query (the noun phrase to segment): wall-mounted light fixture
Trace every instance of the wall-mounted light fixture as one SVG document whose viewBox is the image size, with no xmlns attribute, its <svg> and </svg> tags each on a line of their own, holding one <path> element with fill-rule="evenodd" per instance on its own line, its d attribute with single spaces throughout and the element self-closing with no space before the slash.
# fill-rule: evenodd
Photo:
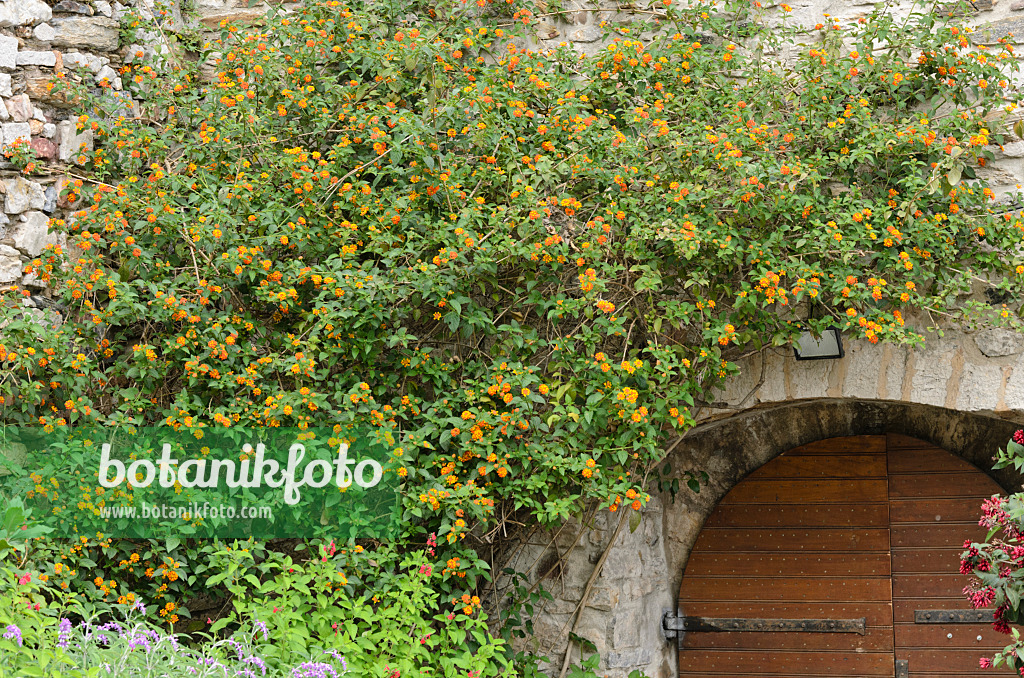
<svg viewBox="0 0 1024 678">
<path fill-rule="evenodd" d="M 833 326 L 822 331 L 820 338 L 815 339 L 809 331 L 804 331 L 794 343 L 795 360 L 840 359 L 844 357 L 844 350 L 840 330 Z"/>
</svg>

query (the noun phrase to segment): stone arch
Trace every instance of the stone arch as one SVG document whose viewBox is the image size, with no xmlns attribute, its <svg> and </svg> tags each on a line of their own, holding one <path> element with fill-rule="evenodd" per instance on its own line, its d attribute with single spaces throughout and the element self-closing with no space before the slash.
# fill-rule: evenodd
<svg viewBox="0 0 1024 678">
<path fill-rule="evenodd" d="M 932 443 L 981 468 L 1008 492 L 1021 488 L 1021 479 L 1011 470 L 991 471 L 991 455 L 1005 443 L 1018 426 L 1012 419 L 1024 420 L 1019 411 L 1001 413 L 1002 417 L 985 412 L 969 412 L 932 404 L 891 400 L 824 397 L 794 401 L 764 402 L 731 415 L 703 421 L 682 438 L 665 460 L 662 468 L 665 478 L 680 477 L 689 469 L 707 471 L 709 478 L 698 494 L 683 488 L 674 498 L 666 491 L 656 493 L 643 511 L 641 525 L 634 531 L 622 530 L 611 548 L 608 543 L 619 516 L 603 511 L 585 537 L 576 544 L 565 543 L 564 581 L 552 592 L 556 599 L 539 611 L 534 619 L 537 635 L 544 637 L 549 647 L 566 647 L 564 623 L 579 603 L 583 586 L 601 555 L 608 550 L 606 562 L 591 594 L 580 613 L 579 635 L 595 643 L 602 658 L 602 674 L 612 678 L 626 678 L 632 669 L 640 669 L 653 678 L 675 678 L 677 669 L 676 645 L 666 641 L 661 628 L 662 613 L 675 610 L 686 559 L 705 521 L 721 498 L 744 477 L 788 449 L 824 439 L 854 435 L 898 433 Z M 535 556 L 543 555 L 544 544 L 539 545 Z M 1006 381 L 996 387 L 1005 391 Z"/>
<path fill-rule="evenodd" d="M 954 454 L 982 469 L 1009 493 L 1021 488 L 1021 479 L 1013 469 L 991 470 L 991 458 L 995 450 L 1003 446 L 1019 425 L 1007 419 L 923 404 L 893 401 L 841 399 L 812 399 L 758 407 L 733 416 L 700 425 L 690 430 L 664 463 L 674 477 L 689 469 L 708 471 L 709 480 L 699 493 L 681 493 L 673 500 L 664 494 L 659 498 L 663 512 L 662 531 L 665 542 L 666 565 L 673 578 L 671 584 L 678 588 L 686 558 L 704 522 L 720 499 L 745 476 L 785 451 L 812 442 L 841 436 L 898 433 L 929 442 Z"/>
</svg>

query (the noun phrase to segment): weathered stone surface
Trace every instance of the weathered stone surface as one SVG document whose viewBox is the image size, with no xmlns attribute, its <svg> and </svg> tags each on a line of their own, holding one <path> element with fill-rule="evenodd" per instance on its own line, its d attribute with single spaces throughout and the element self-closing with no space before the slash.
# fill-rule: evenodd
<svg viewBox="0 0 1024 678">
<path fill-rule="evenodd" d="M 200 20 L 203 25 L 209 29 L 218 28 L 223 20 L 241 26 L 250 25 L 264 19 L 266 12 L 260 8 L 245 9 L 239 8 L 227 11 L 217 12 L 204 15 Z"/>
<path fill-rule="evenodd" d="M 600 40 L 603 34 L 603 29 L 597 26 L 588 26 L 572 32 L 570 35 L 570 39 L 574 42 L 583 43 L 592 43 Z"/>
<path fill-rule="evenodd" d="M 1018 354 L 1024 352 L 1024 335 L 1002 328 L 994 328 L 977 333 L 974 337 L 975 344 L 984 355 L 990 357 L 999 357 Z"/>
<path fill-rule="evenodd" d="M 647 648 L 638 648 L 620 652 L 611 652 L 607 654 L 606 663 L 609 668 L 627 668 L 642 667 L 648 665 L 652 660 L 652 652 Z"/>
<path fill-rule="evenodd" d="M 786 399 L 785 370 L 785 358 L 773 351 L 769 351 L 763 354 L 763 358 L 766 362 L 765 368 L 765 381 L 757 395 L 758 399 L 762 402 L 772 402 Z"/>
<path fill-rule="evenodd" d="M 57 206 L 62 209 L 67 209 L 75 207 L 79 201 L 72 202 L 65 192 L 72 184 L 72 180 L 65 176 L 61 176 L 53 186 L 57 197 Z"/>
<path fill-rule="evenodd" d="M 6 102 L 6 108 L 13 121 L 18 122 L 26 122 L 33 116 L 33 105 L 27 94 L 21 94 L 10 98 Z"/>
<path fill-rule="evenodd" d="M 109 63 L 109 59 L 92 54 L 84 54 L 77 52 L 68 52 L 63 55 L 64 63 L 70 67 L 75 68 L 86 68 L 95 74 L 106 64 Z"/>
<path fill-rule="evenodd" d="M 846 375 L 842 388 L 842 395 L 846 397 L 867 398 L 877 398 L 878 394 L 880 362 L 878 349 L 865 342 L 851 342 L 846 347 L 846 354 L 843 359 L 846 363 Z"/>
<path fill-rule="evenodd" d="M 965 411 L 972 411 L 983 410 L 994 411 L 998 403 L 998 391 L 1002 381 L 1002 366 L 988 364 L 984 365 L 966 364 L 961 377 L 956 408 Z"/>
<path fill-rule="evenodd" d="M 44 123 L 34 118 L 29 120 L 30 132 L 32 136 L 41 135 L 44 127 Z"/>
<path fill-rule="evenodd" d="M 36 153 L 37 157 L 50 160 L 55 158 L 57 150 L 56 145 L 51 141 L 44 137 L 33 137 L 31 143 L 32 147 Z"/>
<path fill-rule="evenodd" d="M 976 172 L 978 179 L 983 180 L 993 187 L 1000 186 L 1012 186 L 1020 182 L 1019 178 L 1011 172 L 1004 168 L 992 166 L 977 168 Z"/>
<path fill-rule="evenodd" d="M 31 140 L 31 128 L 29 124 L 25 122 L 11 122 L 2 124 L 3 134 L 3 142 L 4 146 L 12 144 L 19 139 L 27 141 Z"/>
<path fill-rule="evenodd" d="M 641 634 L 643 627 L 642 620 L 643 608 L 638 601 L 632 601 L 632 604 L 624 609 L 617 609 L 611 620 L 612 634 L 612 648 L 632 648 L 641 644 Z"/>
<path fill-rule="evenodd" d="M 18 48 L 19 44 L 17 39 L 6 35 L 0 35 L 0 68 L 9 69 L 16 69 Z M 7 75 L 8 79 L 11 77 Z"/>
<path fill-rule="evenodd" d="M 33 65 L 37 66 L 52 67 L 56 65 L 56 56 L 54 52 L 50 51 L 19 51 L 17 55 L 17 66 L 29 66 Z"/>
<path fill-rule="evenodd" d="M 537 38 L 543 40 L 554 39 L 560 36 L 560 31 L 552 24 L 545 22 L 541 22 L 537 28 Z"/>
<path fill-rule="evenodd" d="M 96 81 L 101 84 L 105 82 L 116 90 L 122 90 L 122 83 L 121 79 L 117 74 L 115 70 L 107 65 L 103 65 L 95 77 Z"/>
<path fill-rule="evenodd" d="M 56 133 L 56 125 L 49 123 L 45 123 L 43 127 L 43 136 L 48 139 L 53 139 Z"/>
<path fill-rule="evenodd" d="M 38 278 L 35 272 L 24 274 L 20 284 L 24 287 L 29 287 L 42 290 L 46 288 L 47 284 Z"/>
<path fill-rule="evenodd" d="M 53 6 L 53 11 L 60 13 L 69 13 L 90 16 L 94 15 L 94 9 L 90 5 L 72 0 L 62 0 Z"/>
<path fill-rule="evenodd" d="M 23 265 L 20 254 L 16 249 L 7 245 L 0 244 L 0 283 L 11 283 L 17 281 L 22 277 Z"/>
<path fill-rule="evenodd" d="M 715 391 L 714 396 L 714 402 L 720 404 L 726 404 L 733 407 L 749 406 L 755 403 L 756 393 L 752 393 L 757 384 L 760 373 L 760 362 L 762 358 L 759 354 L 749 358 L 745 359 L 739 363 L 739 373 L 726 381 L 723 388 Z M 749 395 L 750 397 L 747 401 L 743 402 Z"/>
<path fill-rule="evenodd" d="M 45 203 L 45 193 L 43 187 L 38 183 L 29 181 L 19 176 L 4 180 L 6 190 L 4 211 L 9 214 L 18 214 L 30 210 L 37 210 L 42 208 Z"/>
<path fill-rule="evenodd" d="M 13 27 L 25 25 L 32 25 L 50 20 L 52 16 L 51 7 L 40 0 L 10 0 L 0 4 L 0 27 Z"/>
<path fill-rule="evenodd" d="M 944 405 L 947 395 L 948 382 L 952 374 L 952 363 L 954 356 L 954 351 L 947 346 L 933 347 L 927 344 L 925 350 L 916 352 L 915 369 L 912 382 L 911 397 L 911 402 L 935 405 Z"/>
<path fill-rule="evenodd" d="M 997 42 L 1001 38 L 1013 34 L 1017 39 L 1024 38 L 1024 17 L 1020 16 L 1011 16 L 1006 18 L 979 26 L 971 36 L 971 40 L 976 44 L 992 44 Z"/>
<path fill-rule="evenodd" d="M 36 102 L 60 108 L 68 108 L 76 105 L 81 102 L 79 98 L 69 98 L 67 93 L 56 88 L 51 89 L 49 85 L 55 80 L 51 73 L 43 73 L 37 68 L 29 68 L 24 70 L 25 82 L 25 92 Z"/>
<path fill-rule="evenodd" d="M 58 202 L 58 194 L 56 186 L 54 184 L 50 184 L 45 187 L 44 196 L 45 200 L 42 210 L 47 213 L 52 213 L 56 210 Z"/>
<path fill-rule="evenodd" d="M 57 244 L 56 235 L 48 232 L 49 218 L 43 213 L 39 211 L 30 211 L 21 216 L 21 221 L 15 224 L 10 234 L 14 238 L 16 248 L 31 257 L 39 256 L 45 247 L 51 244 Z"/>
<path fill-rule="evenodd" d="M 11 75 L 6 73 L 0 73 L 0 97 L 10 97 L 12 94 L 12 82 Z"/>
<path fill-rule="evenodd" d="M 67 161 L 78 155 L 83 148 L 90 151 L 93 147 L 93 137 L 92 130 L 88 128 L 80 132 L 76 132 L 76 123 L 70 120 L 60 121 L 57 127 L 56 142 L 58 150 L 58 158 L 62 161 Z"/>
<path fill-rule="evenodd" d="M 56 35 L 52 42 L 55 46 L 108 52 L 117 50 L 119 42 L 119 24 L 116 20 L 104 17 L 71 17 L 54 19 L 52 23 L 56 31 Z"/>
<path fill-rule="evenodd" d="M 36 39 L 45 42 L 51 41 L 57 34 L 51 25 L 43 23 L 35 27 L 33 32 Z"/>
<path fill-rule="evenodd" d="M 1024 9 L 1024 0 L 1019 0 L 1010 4 L 1010 11 L 1019 11 Z"/>
<path fill-rule="evenodd" d="M 112 17 L 113 11 L 112 7 L 109 3 L 104 0 L 97 0 L 92 4 L 94 4 L 96 11 L 100 14 L 107 17 Z"/>
<path fill-rule="evenodd" d="M 825 397 L 832 375 L 838 364 L 838 360 L 826 360 L 796 361 L 794 358 L 790 366 L 792 377 L 793 397 L 797 399 Z"/>
</svg>

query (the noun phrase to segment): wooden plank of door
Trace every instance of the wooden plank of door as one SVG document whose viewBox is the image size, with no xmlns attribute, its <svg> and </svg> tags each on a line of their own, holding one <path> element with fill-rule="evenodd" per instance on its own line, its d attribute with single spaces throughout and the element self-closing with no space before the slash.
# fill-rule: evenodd
<svg viewBox="0 0 1024 678">
<path fill-rule="evenodd" d="M 951 548 L 893 548 L 892 553 L 892 572 L 945 573 L 959 570 L 960 555 L 963 551 L 962 542 Z"/>
<path fill-rule="evenodd" d="M 721 503 L 725 505 L 736 504 L 798 503 L 821 504 L 843 504 L 869 502 L 888 502 L 885 477 L 877 479 L 815 479 L 809 480 L 781 479 L 751 480 L 743 482 L 733 488 L 723 499 Z"/>
<path fill-rule="evenodd" d="M 699 669 L 706 675 L 725 673 L 731 675 L 755 673 L 791 676 L 880 676 L 892 677 L 893 673 L 893 656 L 891 652 L 809 652 L 782 650 L 771 652 L 770 662 L 766 662 L 765 653 L 757 650 L 687 649 L 680 653 L 680 668 L 682 673 Z"/>
<path fill-rule="evenodd" d="M 887 473 L 885 456 L 880 454 L 868 455 L 825 455 L 803 456 L 781 456 L 757 469 L 747 476 L 747 480 L 754 479 L 781 478 L 794 478 L 803 480 L 815 478 L 884 478 Z"/>
<path fill-rule="evenodd" d="M 889 479 L 889 497 L 894 498 L 912 497 L 933 498 L 976 497 L 988 497 L 1001 491 L 992 479 L 978 470 L 966 472 L 936 473 L 905 475 L 891 475 Z"/>
<path fill-rule="evenodd" d="M 857 634 L 781 633 L 700 633 L 690 634 L 686 640 L 687 649 L 713 649 L 788 650 L 819 651 L 824 650 L 862 652 L 869 651 L 891 651 L 893 647 L 893 635 L 890 628 L 877 626 L 867 630 L 864 636 Z"/>
<path fill-rule="evenodd" d="M 896 643 L 902 648 L 948 648 L 953 649 L 967 647 L 1004 647 L 1007 643 L 1007 636 L 993 629 L 991 623 L 977 624 L 946 624 L 927 625 L 901 622 L 896 624 L 894 628 Z"/>
<path fill-rule="evenodd" d="M 723 527 L 739 525 L 746 527 L 874 527 L 888 523 L 889 505 L 883 502 L 874 503 L 829 505 L 825 511 L 820 505 L 800 504 L 743 504 L 721 505 L 715 510 L 705 523 L 705 527 Z"/>
<path fill-rule="evenodd" d="M 934 524 L 895 524 L 891 525 L 892 548 L 908 547 L 919 548 L 962 548 L 965 540 L 980 541 L 986 536 L 987 530 L 976 523 L 943 523 Z"/>
<path fill-rule="evenodd" d="M 822 454 L 826 455 L 845 454 L 868 454 L 875 453 L 886 454 L 886 437 L 882 435 L 862 435 L 856 436 L 838 437 L 809 443 L 784 452 L 780 457 Z"/>
<path fill-rule="evenodd" d="M 710 528 L 701 531 L 694 550 L 730 552 L 889 552 L 889 530 L 884 528 L 828 529 L 810 529 Z"/>
<path fill-rule="evenodd" d="M 969 579 L 962 574 L 929 574 L 923 575 L 918 573 L 908 574 L 894 573 L 892 577 L 892 594 L 894 599 L 923 598 L 954 598 L 962 595 L 962 590 Z"/>
<path fill-rule="evenodd" d="M 945 499 L 923 498 L 894 499 L 890 501 L 889 511 L 891 523 L 902 523 L 977 522 L 981 514 L 982 502 L 989 497 L 984 498 L 974 497 L 965 497 Z"/>
<path fill-rule="evenodd" d="M 811 602 L 866 601 L 877 602 L 890 600 L 891 589 L 888 578 L 877 577 L 863 578 L 829 577 L 808 577 L 752 578 L 710 577 L 684 577 L 680 597 L 688 601 L 768 601 Z"/>
<path fill-rule="evenodd" d="M 764 554 L 701 552 L 692 554 L 686 565 L 687 571 L 718 576 L 762 577 L 789 576 L 811 576 L 834 577 L 889 576 L 891 559 L 887 553 L 852 553 L 834 554 L 828 553 Z"/>
</svg>

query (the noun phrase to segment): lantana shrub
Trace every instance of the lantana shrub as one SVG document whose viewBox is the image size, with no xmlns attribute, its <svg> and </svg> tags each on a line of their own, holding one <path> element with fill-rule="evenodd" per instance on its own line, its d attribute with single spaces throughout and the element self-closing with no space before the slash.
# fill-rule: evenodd
<svg viewBox="0 0 1024 678">
<path fill-rule="evenodd" d="M 907 20 L 893 18 L 883 4 L 861 19 L 792 27 L 782 8 L 763 9 L 758 2 L 660 2 L 643 11 L 653 24 L 608 26 L 608 46 L 587 57 L 566 46 L 543 52 L 526 49 L 539 12 L 529 0 L 494 3 L 368 3 L 313 0 L 247 27 L 225 25 L 199 52 L 135 50 L 122 78 L 141 105 L 137 117 L 115 96 L 92 96 L 71 74 L 55 85 L 69 101 L 83 101 L 78 128 L 92 130 L 98 148 L 80 155 L 63 197 L 74 209 L 50 226 L 63 239 L 27 267 L 53 291 L 43 321 L 24 315 L 19 292 L 9 293 L 2 315 L 0 402 L 5 424 L 55 427 L 164 425 L 194 436 L 214 427 L 366 425 L 393 442 L 391 471 L 403 479 L 404 523 L 396 548 L 428 547 L 453 613 L 466 607 L 478 618 L 499 599 L 488 583 L 508 538 L 594 510 L 626 511 L 636 526 L 661 459 L 744 356 L 785 347 L 805 329 L 840 328 L 848 338 L 916 344 L 924 338 L 906 319 L 1020 326 L 1018 300 L 1024 278 L 1023 222 L 977 174 L 1007 137 L 1017 65 L 1007 41 L 975 46 L 946 6 L 921 5 Z M 78 479 L 54 476 L 37 485 L 71 505 L 109 502 Z M 166 36 L 161 26 L 139 20 L 137 28 Z"/>
</svg>

